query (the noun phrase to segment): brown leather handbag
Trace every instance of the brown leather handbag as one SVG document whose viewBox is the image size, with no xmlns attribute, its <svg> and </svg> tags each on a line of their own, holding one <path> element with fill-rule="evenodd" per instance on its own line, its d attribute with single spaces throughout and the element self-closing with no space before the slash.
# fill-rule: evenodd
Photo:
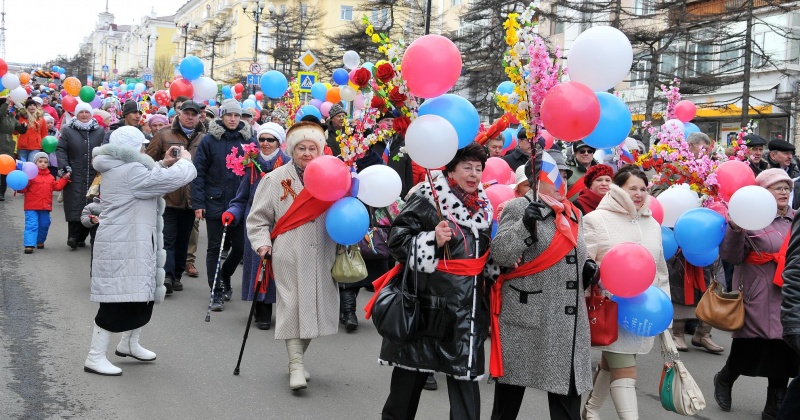
<svg viewBox="0 0 800 420">
<path fill-rule="evenodd" d="M 710 325 L 718 329 L 726 331 L 735 331 L 740 329 L 744 326 L 745 315 L 742 288 L 734 292 L 725 292 L 721 285 L 714 279 L 700 300 L 696 308 L 696 314 L 697 318 Z"/>
</svg>

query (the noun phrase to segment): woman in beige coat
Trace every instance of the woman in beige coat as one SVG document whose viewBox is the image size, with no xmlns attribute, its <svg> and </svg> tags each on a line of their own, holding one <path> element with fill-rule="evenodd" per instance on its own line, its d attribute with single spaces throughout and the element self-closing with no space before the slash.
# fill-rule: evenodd
<svg viewBox="0 0 800 420">
<path fill-rule="evenodd" d="M 304 190 L 303 175 L 306 167 L 313 159 L 322 155 L 325 144 L 324 132 L 319 125 L 309 122 L 300 122 L 289 128 L 286 137 L 286 153 L 292 157 L 292 163 L 280 167 L 266 175 L 257 188 L 250 213 L 246 221 L 247 233 L 253 248 L 262 258 L 270 254 L 277 291 L 277 302 L 275 339 L 285 339 L 289 357 L 290 387 L 294 390 L 305 389 L 310 376 L 303 367 L 303 355 L 312 338 L 334 334 L 338 331 L 339 297 L 337 285 L 330 276 L 336 252 L 336 245 L 326 232 L 325 217 L 331 204 L 314 199 Z M 291 229 L 283 229 L 287 222 L 293 219 L 300 225 Z"/>
<path fill-rule="evenodd" d="M 660 225 L 653 217 L 648 205 L 650 200 L 647 190 L 647 177 L 638 167 L 632 165 L 621 168 L 614 177 L 611 189 L 601 201 L 597 209 L 584 217 L 584 228 L 589 257 L 601 264 L 606 253 L 616 245 L 625 242 L 634 242 L 642 245 L 650 252 L 656 262 L 657 272 L 652 285 L 659 287 L 669 295 L 668 272 L 663 252 Z M 638 407 L 635 388 L 636 378 L 636 354 L 648 354 L 654 344 L 654 338 L 638 336 L 620 328 L 618 341 L 608 346 L 598 348 L 602 350 L 601 362 L 594 383 L 594 387 L 584 408 L 584 419 L 599 419 L 599 410 L 610 391 L 617 412 L 621 420 L 638 419 Z"/>
</svg>

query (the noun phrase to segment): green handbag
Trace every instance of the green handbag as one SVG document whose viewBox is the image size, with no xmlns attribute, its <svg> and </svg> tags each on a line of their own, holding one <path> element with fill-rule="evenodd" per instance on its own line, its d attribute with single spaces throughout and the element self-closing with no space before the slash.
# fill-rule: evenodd
<svg viewBox="0 0 800 420">
<path fill-rule="evenodd" d="M 334 280 L 340 283 L 351 283 L 360 281 L 366 278 L 368 274 L 366 266 L 361 254 L 358 244 L 347 246 L 337 244 L 337 254 L 332 269 L 331 273 Z"/>
</svg>

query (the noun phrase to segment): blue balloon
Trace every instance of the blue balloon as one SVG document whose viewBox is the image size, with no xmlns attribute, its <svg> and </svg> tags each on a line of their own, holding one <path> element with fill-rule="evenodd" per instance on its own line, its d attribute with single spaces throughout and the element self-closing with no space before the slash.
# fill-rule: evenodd
<svg viewBox="0 0 800 420">
<path fill-rule="evenodd" d="M 662 226 L 661 228 L 662 234 L 662 240 L 664 256 L 665 260 L 672 258 L 677 252 L 679 247 L 673 231 L 670 228 Z"/>
<path fill-rule="evenodd" d="M 506 128 L 502 133 L 504 137 L 504 142 L 503 149 L 507 148 L 512 145 L 512 144 L 515 138 L 516 140 L 517 131 L 512 128 Z"/>
<path fill-rule="evenodd" d="M 169 110 L 167 116 L 170 117 L 174 116 L 175 115 L 175 111 L 173 107 L 172 109 Z"/>
<path fill-rule="evenodd" d="M 684 256 L 687 261 L 691 264 L 698 267 L 704 267 L 708 266 L 712 264 L 718 259 L 719 255 L 719 249 L 720 248 L 716 247 L 707 253 L 699 254 L 684 252 Z"/>
<path fill-rule="evenodd" d="M 686 122 L 685 124 L 684 122 L 684 134 L 685 138 L 689 136 L 690 134 L 701 131 L 699 127 L 694 124 L 690 122 Z"/>
<path fill-rule="evenodd" d="M 28 184 L 29 179 L 27 175 L 21 170 L 13 170 L 8 174 L 6 178 L 6 182 L 9 188 L 13 189 L 18 191 L 24 189 Z"/>
<path fill-rule="evenodd" d="M 209 99 L 208 101 L 208 105 L 210 106 L 214 106 L 216 105 L 216 101 L 213 99 Z"/>
<path fill-rule="evenodd" d="M 373 73 L 374 71 L 374 67 L 375 67 L 374 63 L 370 62 L 366 62 L 362 64 L 362 67 L 370 71 L 370 73 Z"/>
<path fill-rule="evenodd" d="M 330 237 L 337 243 L 344 245 L 352 245 L 357 243 L 364 238 L 368 231 L 369 227 L 369 215 L 366 208 L 357 198 L 351 197 L 345 197 L 336 201 L 330 208 L 326 216 L 326 229 Z"/>
<path fill-rule="evenodd" d="M 276 99 L 283 96 L 288 88 L 288 82 L 285 76 L 281 72 L 274 70 L 270 70 L 261 77 L 260 84 L 263 94 L 270 98 Z"/>
<path fill-rule="evenodd" d="M 491 237 L 493 240 L 496 235 L 498 227 L 498 222 L 497 220 L 493 220 L 492 224 Z"/>
<path fill-rule="evenodd" d="M 338 85 L 347 85 L 349 80 L 349 73 L 344 68 L 340 68 L 333 71 L 332 77 L 333 81 Z"/>
<path fill-rule="evenodd" d="M 127 89 L 132 91 L 133 90 L 135 89 L 135 85 L 134 83 L 130 83 L 127 85 Z"/>
<path fill-rule="evenodd" d="M 632 127 L 632 118 L 631 113 L 628 107 L 621 99 L 614 95 L 606 92 L 596 92 L 600 105 L 601 112 L 599 121 L 593 131 L 585 138 L 581 141 L 596 149 L 602 149 L 615 147 L 620 145 L 626 138 L 629 134 Z"/>
<path fill-rule="evenodd" d="M 313 84 L 311 88 L 311 92 L 312 98 L 317 99 L 324 102 L 326 99 L 326 95 L 328 88 L 322 83 L 318 82 Z"/>
<path fill-rule="evenodd" d="M 5 88 L 2 84 L 1 82 L 0 84 L 0 91 L 5 90 Z"/>
<path fill-rule="evenodd" d="M 301 107 L 298 111 L 296 115 L 296 121 L 300 121 L 303 117 L 309 115 L 313 115 L 317 117 L 317 118 L 321 120 L 322 116 L 319 109 L 318 109 L 312 105 L 306 105 Z"/>
<path fill-rule="evenodd" d="M 626 330 L 636 335 L 646 337 L 653 337 L 666 330 L 672 321 L 673 315 L 673 306 L 670 298 L 663 290 L 651 285 L 646 291 L 639 295 L 631 298 L 622 298 L 615 296 L 611 299 L 618 303 L 618 321 L 620 326 Z"/>
<path fill-rule="evenodd" d="M 256 104 L 257 103 L 253 100 L 251 99 L 247 99 L 243 101 L 242 105 L 243 109 L 251 108 L 255 108 Z"/>
<path fill-rule="evenodd" d="M 194 56 L 188 56 L 181 60 L 179 68 L 182 77 L 187 80 L 192 81 L 202 76 L 204 70 L 204 66 L 201 60 Z"/>
<path fill-rule="evenodd" d="M 501 83 L 500 83 L 495 91 L 499 94 L 509 94 L 513 93 L 514 89 L 515 86 L 513 82 L 509 81 L 505 81 Z"/>
<path fill-rule="evenodd" d="M 466 99 L 460 96 L 452 94 L 447 94 L 425 101 L 419 108 L 418 115 L 436 115 L 442 117 L 452 124 L 458 135 L 458 149 L 462 148 L 473 142 L 478 133 L 480 122 L 480 118 L 478 113 L 474 106 Z"/>
<path fill-rule="evenodd" d="M 697 254 L 705 254 L 719 246 L 723 239 L 727 228 L 727 223 L 724 217 L 718 213 L 708 208 L 695 208 L 687 211 L 680 216 L 675 224 L 674 231 L 676 240 L 684 253 Z"/>
<path fill-rule="evenodd" d="M 57 72 L 58 68 L 58 66 L 55 66 L 55 65 L 51 67 L 51 70 L 55 72 Z"/>
<path fill-rule="evenodd" d="M 224 99 L 231 99 L 233 96 L 231 87 L 226 85 L 221 88 L 221 92 L 223 96 Z"/>
</svg>

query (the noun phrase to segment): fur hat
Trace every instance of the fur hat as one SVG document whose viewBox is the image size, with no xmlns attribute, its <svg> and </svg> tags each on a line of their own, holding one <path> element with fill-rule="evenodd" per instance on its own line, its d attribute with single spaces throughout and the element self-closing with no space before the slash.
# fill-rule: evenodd
<svg viewBox="0 0 800 420">
<path fill-rule="evenodd" d="M 76 115 L 77 116 L 79 112 L 83 111 L 87 111 L 91 113 L 92 113 L 92 109 L 90 104 L 84 102 L 80 102 L 75 108 L 74 111 L 74 115 Z"/>
<path fill-rule="evenodd" d="M 785 170 L 778 168 L 773 168 L 762 171 L 756 178 L 756 183 L 763 188 L 767 189 L 780 182 L 786 182 L 791 188 L 793 185 L 792 179 L 788 175 Z"/>
<path fill-rule="evenodd" d="M 319 154 L 322 155 L 326 142 L 325 135 L 321 126 L 311 122 L 299 122 L 291 126 L 286 135 L 286 152 L 291 156 L 296 145 L 303 140 L 310 140 L 316 142 L 319 149 Z"/>
<path fill-rule="evenodd" d="M 110 136 L 109 143 L 119 145 L 119 146 L 139 150 L 146 140 L 143 133 L 138 128 L 131 126 L 122 126 L 113 131 Z"/>
<path fill-rule="evenodd" d="M 613 170 L 610 166 L 603 164 L 599 164 L 590 167 L 586 172 L 583 178 L 583 181 L 587 188 L 590 188 L 594 180 L 602 176 L 608 176 L 613 178 L 614 174 Z"/>
<path fill-rule="evenodd" d="M 335 103 L 337 104 L 332 105 L 329 111 L 329 116 L 331 119 L 340 114 L 346 114 L 346 113 L 343 107 L 339 103 Z"/>
<path fill-rule="evenodd" d="M 273 136 L 278 139 L 281 145 L 286 141 L 286 133 L 284 129 L 278 124 L 270 122 L 261 125 L 256 137 L 258 139 L 261 134 L 269 134 Z"/>
<path fill-rule="evenodd" d="M 37 162 L 39 158 L 43 158 L 48 159 L 48 163 L 49 161 L 49 157 L 47 153 L 43 152 L 39 152 L 34 155 L 33 163 L 35 163 Z"/>
<path fill-rule="evenodd" d="M 241 116 L 242 112 L 241 105 L 236 101 L 232 99 L 224 100 L 220 106 L 220 110 L 219 115 L 223 116 L 227 114 L 237 114 Z"/>
</svg>

